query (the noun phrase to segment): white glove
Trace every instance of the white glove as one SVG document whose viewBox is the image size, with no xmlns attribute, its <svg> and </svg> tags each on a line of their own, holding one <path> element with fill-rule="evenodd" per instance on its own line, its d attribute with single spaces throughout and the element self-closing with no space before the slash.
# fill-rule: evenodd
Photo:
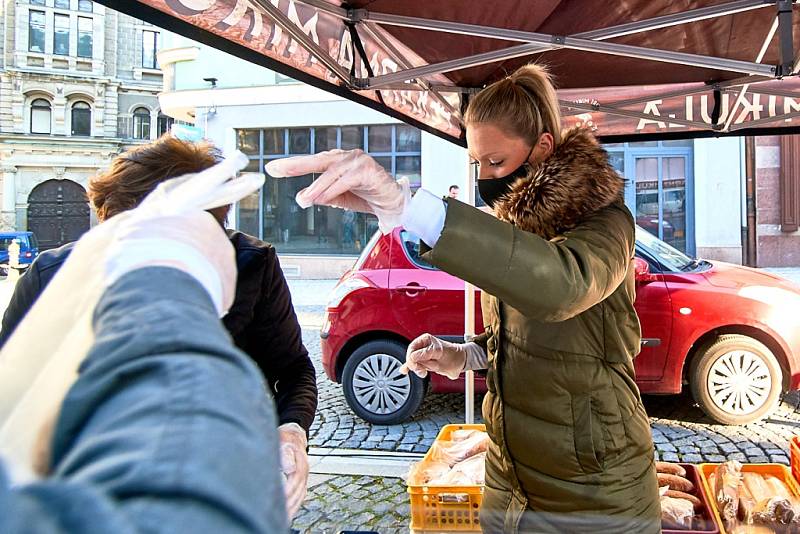
<svg viewBox="0 0 800 534">
<path fill-rule="evenodd" d="M 324 205 L 373 214 L 378 217 L 380 230 L 385 234 L 401 224 L 402 215 L 411 198 L 410 187 L 407 179 L 396 180 L 388 173 L 371 157 L 360 150 L 333 150 L 312 155 L 293 157 L 270 161 L 266 166 L 266 172 L 274 177 L 298 176 L 313 173 L 322 173 L 318 179 L 297 194 L 296 201 L 304 209 L 312 205 Z"/>
<path fill-rule="evenodd" d="M 399 371 L 406 373 L 410 370 L 422 378 L 426 377 L 428 372 L 435 372 L 454 380 L 458 378 L 463 370 L 485 368 L 487 359 L 484 350 L 478 345 L 474 343 L 449 343 L 429 334 L 423 334 L 411 342 L 407 350 L 406 361 Z"/>
<path fill-rule="evenodd" d="M 309 473 L 309 464 L 307 452 L 307 439 L 305 431 L 296 423 L 288 423 L 279 426 L 280 456 L 282 471 L 285 477 L 284 488 L 288 518 L 291 521 L 300 508 L 307 494 L 307 484 Z"/>
</svg>

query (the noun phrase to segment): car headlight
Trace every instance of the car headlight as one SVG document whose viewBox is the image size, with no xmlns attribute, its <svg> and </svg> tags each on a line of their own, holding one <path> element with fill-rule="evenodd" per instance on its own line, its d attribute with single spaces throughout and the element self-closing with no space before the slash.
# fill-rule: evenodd
<svg viewBox="0 0 800 534">
<path fill-rule="evenodd" d="M 352 293 L 358 290 L 371 287 L 370 283 L 361 278 L 355 277 L 351 277 L 339 283 L 331 292 L 327 305 L 328 308 L 337 308 L 345 298 Z"/>
</svg>

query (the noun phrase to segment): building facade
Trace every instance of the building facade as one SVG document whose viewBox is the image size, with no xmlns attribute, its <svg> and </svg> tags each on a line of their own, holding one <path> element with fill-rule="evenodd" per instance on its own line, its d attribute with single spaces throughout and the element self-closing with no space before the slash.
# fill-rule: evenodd
<svg viewBox="0 0 800 534">
<path fill-rule="evenodd" d="M 155 58 L 163 35 L 162 30 L 88 0 L 0 0 L 0 12 L 3 22 L 0 56 L 0 176 L 2 182 L 0 226 L 3 230 L 31 230 L 37 234 L 42 248 L 51 248 L 75 239 L 88 229 L 93 220 L 84 194 L 88 179 L 100 169 L 107 167 L 113 157 L 129 147 L 153 139 L 170 128 L 173 120 L 160 112 L 157 95 L 163 86 L 163 76 Z"/>
</svg>

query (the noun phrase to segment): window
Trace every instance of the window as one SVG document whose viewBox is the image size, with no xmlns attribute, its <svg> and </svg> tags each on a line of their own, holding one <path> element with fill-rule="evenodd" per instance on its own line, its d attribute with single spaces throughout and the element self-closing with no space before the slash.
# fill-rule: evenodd
<svg viewBox="0 0 800 534">
<path fill-rule="evenodd" d="M 71 134 L 75 136 L 91 136 L 91 108 L 89 104 L 85 102 L 80 101 L 73 103 L 71 111 Z"/>
<path fill-rule="evenodd" d="M 87 12 L 91 13 L 93 10 L 93 2 L 90 0 L 78 0 L 78 10 L 80 11 Z"/>
<path fill-rule="evenodd" d="M 143 30 L 142 35 L 142 41 L 143 45 L 142 50 L 142 63 L 141 65 L 143 68 L 158 69 L 157 58 L 157 53 L 159 46 L 159 33 L 154 31 Z"/>
<path fill-rule="evenodd" d="M 41 11 L 32 11 L 29 12 L 29 51 L 35 52 L 44 53 L 45 49 L 45 13 Z"/>
<path fill-rule="evenodd" d="M 93 56 L 93 21 L 91 18 L 83 17 L 78 17 L 78 45 L 77 54 L 79 57 L 90 58 Z"/>
<path fill-rule="evenodd" d="M 57 55 L 69 55 L 69 40 L 70 18 L 68 15 L 56 14 L 54 17 L 54 32 L 53 53 Z"/>
<path fill-rule="evenodd" d="M 170 117 L 163 114 L 159 114 L 157 120 L 157 134 L 159 137 L 171 131 L 171 127 L 174 122 L 174 118 Z"/>
<path fill-rule="evenodd" d="M 237 205 L 239 227 L 274 244 L 280 253 L 357 255 L 364 249 L 377 228 L 377 219 L 371 215 L 321 206 L 313 206 L 304 210 L 299 208 L 294 199 L 298 191 L 310 185 L 319 175 L 309 174 L 304 176 L 276 179 L 268 176 L 260 195 L 253 195 Z M 248 171 L 263 172 L 265 164 L 273 159 L 293 155 L 318 153 L 326 150 L 359 148 L 364 149 L 388 171 L 398 177 L 406 176 L 414 187 L 421 185 L 421 147 L 419 130 L 399 124 L 332 126 L 297 128 L 244 129 L 237 131 L 237 144 L 239 149 L 249 156 Z"/>
<path fill-rule="evenodd" d="M 140 107 L 135 110 L 133 114 L 134 124 L 134 128 L 133 137 L 137 139 L 150 139 L 150 130 L 151 122 L 150 113 L 148 109 Z"/>
<path fill-rule="evenodd" d="M 695 253 L 693 179 L 692 170 L 693 144 L 692 140 L 676 139 L 678 140 L 619 143 L 604 145 L 609 154 L 609 161 L 618 173 L 626 178 L 625 195 L 626 204 L 634 216 L 638 226 L 682 252 L 690 254 Z"/>
<path fill-rule="evenodd" d="M 36 134 L 51 134 L 51 105 L 46 99 L 36 99 L 31 103 L 30 116 L 30 132 Z"/>
<path fill-rule="evenodd" d="M 55 0 L 54 5 L 55 8 L 62 9 L 70 9 L 70 0 Z"/>
<path fill-rule="evenodd" d="M 45 6 L 45 0 L 30 0 L 30 4 L 35 5 Z"/>
</svg>

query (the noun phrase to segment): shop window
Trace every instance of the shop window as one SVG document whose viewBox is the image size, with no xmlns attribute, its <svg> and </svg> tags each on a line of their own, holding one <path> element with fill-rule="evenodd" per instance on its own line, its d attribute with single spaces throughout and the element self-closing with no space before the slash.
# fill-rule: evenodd
<svg viewBox="0 0 800 534">
<path fill-rule="evenodd" d="M 93 19 L 86 17 L 78 17 L 78 45 L 77 54 L 79 57 L 90 58 L 93 56 Z"/>
<path fill-rule="evenodd" d="M 141 66 L 144 68 L 155 69 L 159 68 L 157 61 L 157 54 L 159 47 L 159 33 L 155 31 L 143 30 L 142 33 L 142 61 Z"/>
<path fill-rule="evenodd" d="M 29 51 L 33 52 L 44 53 L 45 49 L 45 12 L 30 10 L 29 13 Z"/>
<path fill-rule="evenodd" d="M 57 55 L 69 55 L 69 44 L 70 18 L 68 15 L 54 14 L 54 21 L 53 44 L 53 53 Z"/>
<path fill-rule="evenodd" d="M 85 102 L 79 101 L 72 104 L 71 115 L 71 134 L 74 136 L 91 136 L 91 106 Z"/>
<path fill-rule="evenodd" d="M 36 99 L 31 103 L 30 114 L 30 132 L 34 134 L 51 134 L 51 105 L 46 99 Z"/>
<path fill-rule="evenodd" d="M 371 215 L 321 206 L 300 209 L 295 200 L 296 193 L 313 183 L 320 175 L 309 175 L 277 179 L 268 176 L 264 187 L 259 196 L 253 195 L 237 206 L 238 219 L 240 228 L 274 244 L 281 254 L 335 254 L 356 255 L 361 252 L 377 229 L 377 219 Z M 249 170 L 263 173 L 264 165 L 273 159 L 294 155 L 317 153 L 333 149 L 365 149 L 389 172 L 398 177 L 406 176 L 413 185 L 418 186 L 421 180 L 420 132 L 404 125 L 384 125 L 326 126 L 314 128 L 295 128 L 243 129 L 237 131 L 238 148 L 250 156 Z"/>
<path fill-rule="evenodd" d="M 133 137 L 136 139 L 150 139 L 150 132 L 151 122 L 150 111 L 145 108 L 141 107 L 134 110 L 133 117 L 134 128 Z"/>
</svg>

